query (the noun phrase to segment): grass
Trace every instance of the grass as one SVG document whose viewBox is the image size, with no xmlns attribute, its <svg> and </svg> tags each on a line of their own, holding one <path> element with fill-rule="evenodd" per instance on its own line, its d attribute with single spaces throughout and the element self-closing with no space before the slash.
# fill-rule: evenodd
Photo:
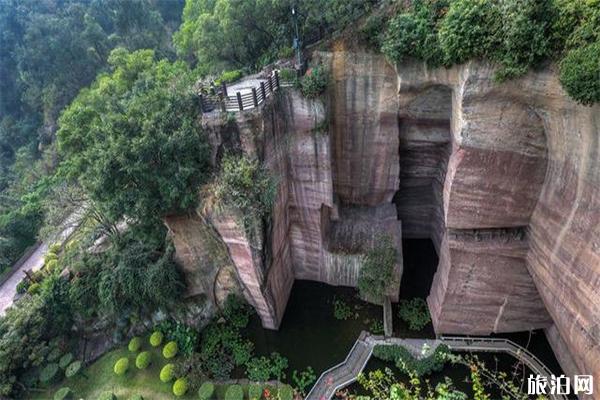
<svg viewBox="0 0 600 400">
<path fill-rule="evenodd" d="M 177 397 L 172 394 L 172 386 L 174 381 L 167 383 L 161 382 L 159 378 L 160 371 L 165 364 L 176 361 L 180 354 L 175 359 L 167 360 L 162 356 L 162 346 L 153 349 L 145 336 L 141 350 L 135 353 L 129 352 L 126 346 L 106 353 L 95 362 L 83 369 L 81 373 L 72 378 L 64 380 L 40 392 L 31 392 L 27 398 L 33 400 L 51 400 L 58 389 L 65 386 L 71 388 L 74 394 L 73 399 L 96 400 L 104 391 L 111 391 L 116 395 L 118 400 L 126 400 L 137 394 L 142 395 L 145 400 L 172 399 L 188 400 L 193 399 L 198 399 L 197 393 L 189 391 L 185 396 Z M 142 351 L 149 351 L 152 355 L 152 362 L 146 370 L 138 370 L 135 366 L 135 357 Z M 129 357 L 129 368 L 125 375 L 117 376 L 113 371 L 113 366 L 120 357 Z M 223 399 L 228 385 L 216 385 L 215 399 Z M 247 386 L 243 386 L 246 398 L 247 398 Z"/>
</svg>

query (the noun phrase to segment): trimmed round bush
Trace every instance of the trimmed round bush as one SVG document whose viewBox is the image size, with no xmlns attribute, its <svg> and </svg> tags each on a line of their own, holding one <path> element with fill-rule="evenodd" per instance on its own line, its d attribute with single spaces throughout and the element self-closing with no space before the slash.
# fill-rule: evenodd
<svg viewBox="0 0 600 400">
<path fill-rule="evenodd" d="M 278 392 L 278 396 L 279 400 L 293 400 L 293 395 L 294 395 L 292 387 L 288 385 L 284 385 L 279 387 Z"/>
<path fill-rule="evenodd" d="M 63 369 L 67 368 L 69 364 L 73 361 L 73 354 L 71 353 L 67 353 L 60 358 L 59 363 L 58 363 L 60 368 Z"/>
<path fill-rule="evenodd" d="M 55 346 L 50 352 L 47 357 L 47 360 L 50 362 L 54 362 L 58 360 L 62 356 L 62 352 L 58 346 Z"/>
<path fill-rule="evenodd" d="M 226 392 L 225 395 L 225 400 L 243 400 L 244 394 L 242 386 L 235 384 L 228 387 Z"/>
<path fill-rule="evenodd" d="M 173 394 L 178 397 L 182 396 L 187 392 L 188 388 L 188 386 L 187 379 L 182 377 L 182 378 L 177 379 L 173 385 L 172 390 Z"/>
<path fill-rule="evenodd" d="M 33 283 L 28 287 L 27 291 L 30 295 L 34 295 L 40 292 L 41 288 L 40 284 L 38 283 Z"/>
<path fill-rule="evenodd" d="M 140 338 L 138 337 L 133 337 L 130 341 L 128 345 L 128 350 L 131 352 L 136 352 L 140 350 L 142 342 Z"/>
<path fill-rule="evenodd" d="M 177 343 L 175 341 L 171 341 L 166 344 L 163 349 L 162 353 L 165 358 L 169 359 L 174 357 L 177 355 L 178 349 Z"/>
<path fill-rule="evenodd" d="M 257 400 L 261 399 L 262 395 L 263 389 L 262 385 L 258 384 L 251 384 L 248 388 L 248 396 L 250 400 Z"/>
<path fill-rule="evenodd" d="M 151 355 L 148 351 L 144 351 L 139 354 L 136 358 L 135 364 L 138 369 L 146 369 L 149 365 L 151 361 Z"/>
<path fill-rule="evenodd" d="M 165 383 L 171 381 L 174 377 L 175 369 L 175 365 L 171 363 L 168 363 L 161 369 L 160 374 L 160 380 Z"/>
<path fill-rule="evenodd" d="M 54 382 L 57 378 L 58 377 L 59 367 L 57 363 L 51 363 L 47 365 L 40 371 L 40 376 L 39 378 L 41 383 L 45 384 L 49 384 Z"/>
<path fill-rule="evenodd" d="M 150 337 L 149 341 L 152 347 L 157 347 L 161 345 L 163 340 L 163 336 L 162 332 L 158 331 L 154 331 Z"/>
<path fill-rule="evenodd" d="M 138 394 L 137 394 L 130 396 L 128 400 L 144 400 L 143 396 Z"/>
<path fill-rule="evenodd" d="M 57 254 L 50 251 L 49 252 L 48 251 L 44 257 L 44 262 L 45 264 L 52 260 L 57 260 L 58 258 Z"/>
<path fill-rule="evenodd" d="M 66 378 L 70 378 L 74 376 L 80 372 L 82 366 L 82 362 L 78 360 L 73 362 L 66 368 L 65 373 Z"/>
<path fill-rule="evenodd" d="M 212 400 L 215 389 L 215 385 L 211 382 L 204 382 L 200 387 L 198 391 L 199 399 L 202 400 Z"/>
<path fill-rule="evenodd" d="M 117 398 L 115 394 L 109 391 L 101 393 L 97 400 L 117 400 Z"/>
<path fill-rule="evenodd" d="M 52 243 L 54 244 L 50 245 L 48 249 L 49 253 L 52 253 L 57 254 L 60 252 L 61 248 L 61 244 L 59 243 Z"/>
<path fill-rule="evenodd" d="M 44 268 L 50 273 L 54 272 L 58 267 L 58 260 L 52 259 L 54 260 L 50 260 L 46 263 Z"/>
<path fill-rule="evenodd" d="M 53 397 L 53 400 L 66 400 L 71 399 L 73 394 L 72 391 L 69 387 L 62 387 L 56 391 Z"/>
<path fill-rule="evenodd" d="M 115 374 L 118 375 L 124 375 L 127 371 L 129 366 L 129 362 L 128 358 L 124 357 L 118 360 L 115 364 L 113 369 Z"/>
</svg>

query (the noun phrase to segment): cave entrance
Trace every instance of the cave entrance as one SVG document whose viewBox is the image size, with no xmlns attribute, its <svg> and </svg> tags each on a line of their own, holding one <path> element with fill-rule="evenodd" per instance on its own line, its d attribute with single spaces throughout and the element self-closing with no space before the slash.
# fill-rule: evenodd
<svg viewBox="0 0 600 400">
<path fill-rule="evenodd" d="M 398 217 L 402 222 L 403 251 L 406 257 L 401 287 L 401 297 L 406 298 L 417 297 L 426 298 L 429 294 L 438 262 L 438 252 L 444 230 L 443 201 L 443 188 L 451 147 L 452 92 L 450 88 L 440 85 L 434 85 L 415 93 L 405 93 L 399 112 L 399 139 L 400 185 L 393 201 L 397 209 Z"/>
</svg>

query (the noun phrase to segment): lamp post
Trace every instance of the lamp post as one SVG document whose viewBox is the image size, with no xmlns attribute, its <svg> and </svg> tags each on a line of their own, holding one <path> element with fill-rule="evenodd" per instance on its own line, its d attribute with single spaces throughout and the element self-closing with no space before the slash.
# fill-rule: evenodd
<svg viewBox="0 0 600 400">
<path fill-rule="evenodd" d="M 301 59 L 301 51 L 300 49 L 301 45 L 299 37 L 298 24 L 298 18 L 296 8 L 294 4 L 291 11 L 294 24 L 295 31 L 295 35 L 293 43 L 293 47 L 294 47 L 296 51 L 297 65 L 297 70 L 301 69 L 302 64 Z"/>
</svg>

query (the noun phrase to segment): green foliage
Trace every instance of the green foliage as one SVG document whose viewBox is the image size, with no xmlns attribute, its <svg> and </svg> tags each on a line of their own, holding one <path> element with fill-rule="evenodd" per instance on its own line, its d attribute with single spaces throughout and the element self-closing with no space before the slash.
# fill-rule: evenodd
<svg viewBox="0 0 600 400">
<path fill-rule="evenodd" d="M 218 211 L 232 210 L 240 219 L 246 229 L 250 230 L 256 223 L 269 215 L 275 199 L 277 184 L 266 168 L 262 166 L 258 160 L 254 160 L 244 156 L 237 157 L 229 155 L 223 158 L 220 173 L 212 188 L 213 197 L 212 201 Z"/>
<path fill-rule="evenodd" d="M 173 394 L 178 397 L 182 396 L 186 393 L 188 389 L 188 385 L 187 380 L 186 378 L 178 378 L 174 383 L 172 389 Z"/>
<path fill-rule="evenodd" d="M 61 116 L 58 137 L 58 147 L 64 160 L 60 170 L 70 179 L 78 181 L 93 201 L 114 221 L 126 216 L 138 223 L 159 223 L 160 216 L 193 207 L 197 201 L 197 189 L 205 180 L 209 172 L 209 146 L 198 125 L 198 105 L 192 87 L 194 77 L 183 62 L 155 61 L 153 50 L 142 50 L 130 53 L 121 47 L 111 52 L 109 59 L 112 73 L 99 76 L 89 89 L 83 90 Z"/>
<path fill-rule="evenodd" d="M 341 299 L 335 298 L 333 302 L 334 308 L 334 318 L 341 320 L 346 320 L 350 318 L 354 317 L 355 313 L 352 310 L 351 306 Z"/>
<path fill-rule="evenodd" d="M 403 371 L 418 376 L 428 375 L 434 372 L 440 371 L 449 360 L 448 356 L 450 352 L 447 346 L 443 345 L 438 346 L 431 354 L 420 359 L 415 358 L 411 353 L 402 346 L 392 345 L 376 345 L 373 351 L 373 356 L 386 361 L 394 362 L 397 367 Z"/>
<path fill-rule="evenodd" d="M 50 352 L 49 352 L 47 357 L 47 361 L 52 362 L 58 361 L 61 357 L 63 353 L 59 346 L 52 346 Z"/>
<path fill-rule="evenodd" d="M 158 332 L 162 333 L 167 340 L 176 342 L 177 344 L 178 351 L 187 356 L 191 355 L 198 345 L 198 335 L 195 329 L 179 322 L 167 320 L 160 323 L 156 328 Z"/>
<path fill-rule="evenodd" d="M 72 353 L 67 353 L 61 357 L 58 364 L 59 364 L 59 367 L 64 370 L 65 369 L 70 365 L 74 358 Z"/>
<path fill-rule="evenodd" d="M 590 105 L 600 102 L 600 41 L 569 51 L 565 57 L 560 63 L 559 67 L 560 73 L 560 82 L 567 93 L 575 100 L 585 105 Z"/>
<path fill-rule="evenodd" d="M 45 366 L 40 372 L 39 380 L 43 384 L 50 384 L 54 382 L 58 379 L 59 375 L 59 368 L 58 364 L 54 363 L 50 363 Z"/>
<path fill-rule="evenodd" d="M 297 71 L 294 69 L 287 68 L 283 68 L 278 72 L 280 80 L 280 81 L 287 82 L 291 82 L 295 85 L 299 84 Z"/>
<path fill-rule="evenodd" d="M 198 395 L 200 400 L 212 400 L 215 389 L 215 385 L 211 382 L 204 382 L 200 387 L 198 391 Z"/>
<path fill-rule="evenodd" d="M 30 283 L 29 279 L 25 278 L 18 283 L 16 288 L 16 292 L 20 294 L 23 294 L 27 292 L 30 285 Z"/>
<path fill-rule="evenodd" d="M 113 393 L 109 391 L 107 391 L 102 393 L 101 393 L 97 400 L 117 400 L 117 396 Z"/>
<path fill-rule="evenodd" d="M 135 362 L 136 367 L 139 369 L 145 369 L 150 365 L 151 361 L 151 353 L 147 351 L 143 351 L 137 355 Z"/>
<path fill-rule="evenodd" d="M 143 396 L 138 394 L 137 394 L 130 396 L 128 400 L 144 400 Z"/>
<path fill-rule="evenodd" d="M 128 358 L 124 357 L 118 360 L 115 364 L 113 368 L 114 373 L 117 375 L 124 375 L 127 371 L 129 367 L 129 362 Z"/>
<path fill-rule="evenodd" d="M 223 310 L 223 315 L 234 327 L 239 328 L 245 328 L 248 324 L 250 316 L 252 312 L 252 308 L 244 301 L 238 296 L 233 294 L 229 294 L 227 298 Z"/>
<path fill-rule="evenodd" d="M 248 387 L 248 396 L 249 400 L 259 400 L 262 398 L 263 386 L 259 384 L 250 384 Z"/>
<path fill-rule="evenodd" d="M 202 339 L 200 343 L 200 356 L 207 375 L 215 379 L 224 380 L 229 378 L 230 374 L 234 367 L 245 365 L 250 359 L 252 355 L 253 346 L 252 342 L 242 339 L 239 329 L 229 324 L 219 324 L 213 323 L 206 327 L 202 334 Z"/>
<path fill-rule="evenodd" d="M 225 393 L 225 400 L 243 400 L 244 394 L 242 386 L 238 385 L 230 385 L 227 389 Z"/>
<path fill-rule="evenodd" d="M 301 90 L 303 95 L 307 98 L 316 98 L 323 94 L 327 87 L 329 80 L 329 71 L 324 65 L 318 65 L 309 69 L 304 76 L 301 81 Z"/>
<path fill-rule="evenodd" d="M 142 341 L 140 337 L 133 337 L 130 341 L 128 345 L 128 350 L 131 352 L 137 352 L 140 350 L 142 343 Z"/>
<path fill-rule="evenodd" d="M 292 387 L 288 385 L 283 385 L 278 388 L 278 396 L 279 400 L 293 400 L 294 394 Z"/>
<path fill-rule="evenodd" d="M 268 381 L 272 378 L 281 381 L 285 376 L 285 371 L 288 367 L 288 359 L 273 351 L 269 357 L 261 356 L 263 357 L 255 357 L 249 360 L 246 364 L 246 374 L 249 380 L 256 382 L 264 382 Z"/>
<path fill-rule="evenodd" d="M 41 289 L 41 285 L 38 283 L 33 283 L 28 287 L 27 292 L 31 295 L 35 295 L 39 293 Z"/>
<path fill-rule="evenodd" d="M 236 81 L 242 78 L 244 74 L 242 70 L 231 70 L 229 71 L 224 71 L 215 82 L 216 85 L 220 85 L 223 83 L 231 83 Z"/>
<path fill-rule="evenodd" d="M 307 393 L 309 388 L 313 385 L 317 378 L 317 377 L 312 367 L 308 366 L 306 370 L 298 372 L 299 371 L 294 370 L 292 375 L 292 379 L 295 387 L 302 396 L 305 397 Z"/>
<path fill-rule="evenodd" d="M 369 331 L 374 334 L 378 335 L 379 334 L 383 334 L 385 329 L 383 321 L 375 318 L 370 322 L 369 327 Z"/>
<path fill-rule="evenodd" d="M 157 347 L 161 345 L 162 344 L 163 336 L 164 336 L 162 332 L 158 331 L 154 331 L 151 335 L 149 339 L 149 343 L 150 343 L 152 347 Z"/>
<path fill-rule="evenodd" d="M 389 289 L 395 282 L 394 271 L 397 256 L 397 252 L 393 245 L 390 237 L 384 236 L 377 240 L 374 248 L 368 251 L 364 257 L 359 273 L 358 282 L 358 288 L 362 297 L 371 301 L 381 304 Z"/>
<path fill-rule="evenodd" d="M 160 373 L 160 380 L 163 382 L 169 382 L 174 378 L 175 374 L 175 365 L 171 363 L 167 363 L 161 370 Z"/>
<path fill-rule="evenodd" d="M 56 391 L 53 397 L 54 400 L 68 400 L 72 398 L 73 396 L 72 390 L 68 387 L 62 387 Z"/>
<path fill-rule="evenodd" d="M 66 368 L 65 372 L 65 376 L 66 378 L 70 378 L 78 374 L 81 370 L 82 366 L 82 362 L 78 360 L 73 362 Z"/>
<path fill-rule="evenodd" d="M 417 331 L 422 329 L 431 321 L 428 306 L 425 300 L 421 298 L 414 298 L 410 300 L 401 299 L 398 314 L 400 319 L 408 323 L 409 329 Z"/>
<path fill-rule="evenodd" d="M 170 359 L 176 356 L 178 351 L 178 346 L 176 342 L 174 341 L 169 341 L 164 347 L 162 353 L 165 358 Z"/>
</svg>

